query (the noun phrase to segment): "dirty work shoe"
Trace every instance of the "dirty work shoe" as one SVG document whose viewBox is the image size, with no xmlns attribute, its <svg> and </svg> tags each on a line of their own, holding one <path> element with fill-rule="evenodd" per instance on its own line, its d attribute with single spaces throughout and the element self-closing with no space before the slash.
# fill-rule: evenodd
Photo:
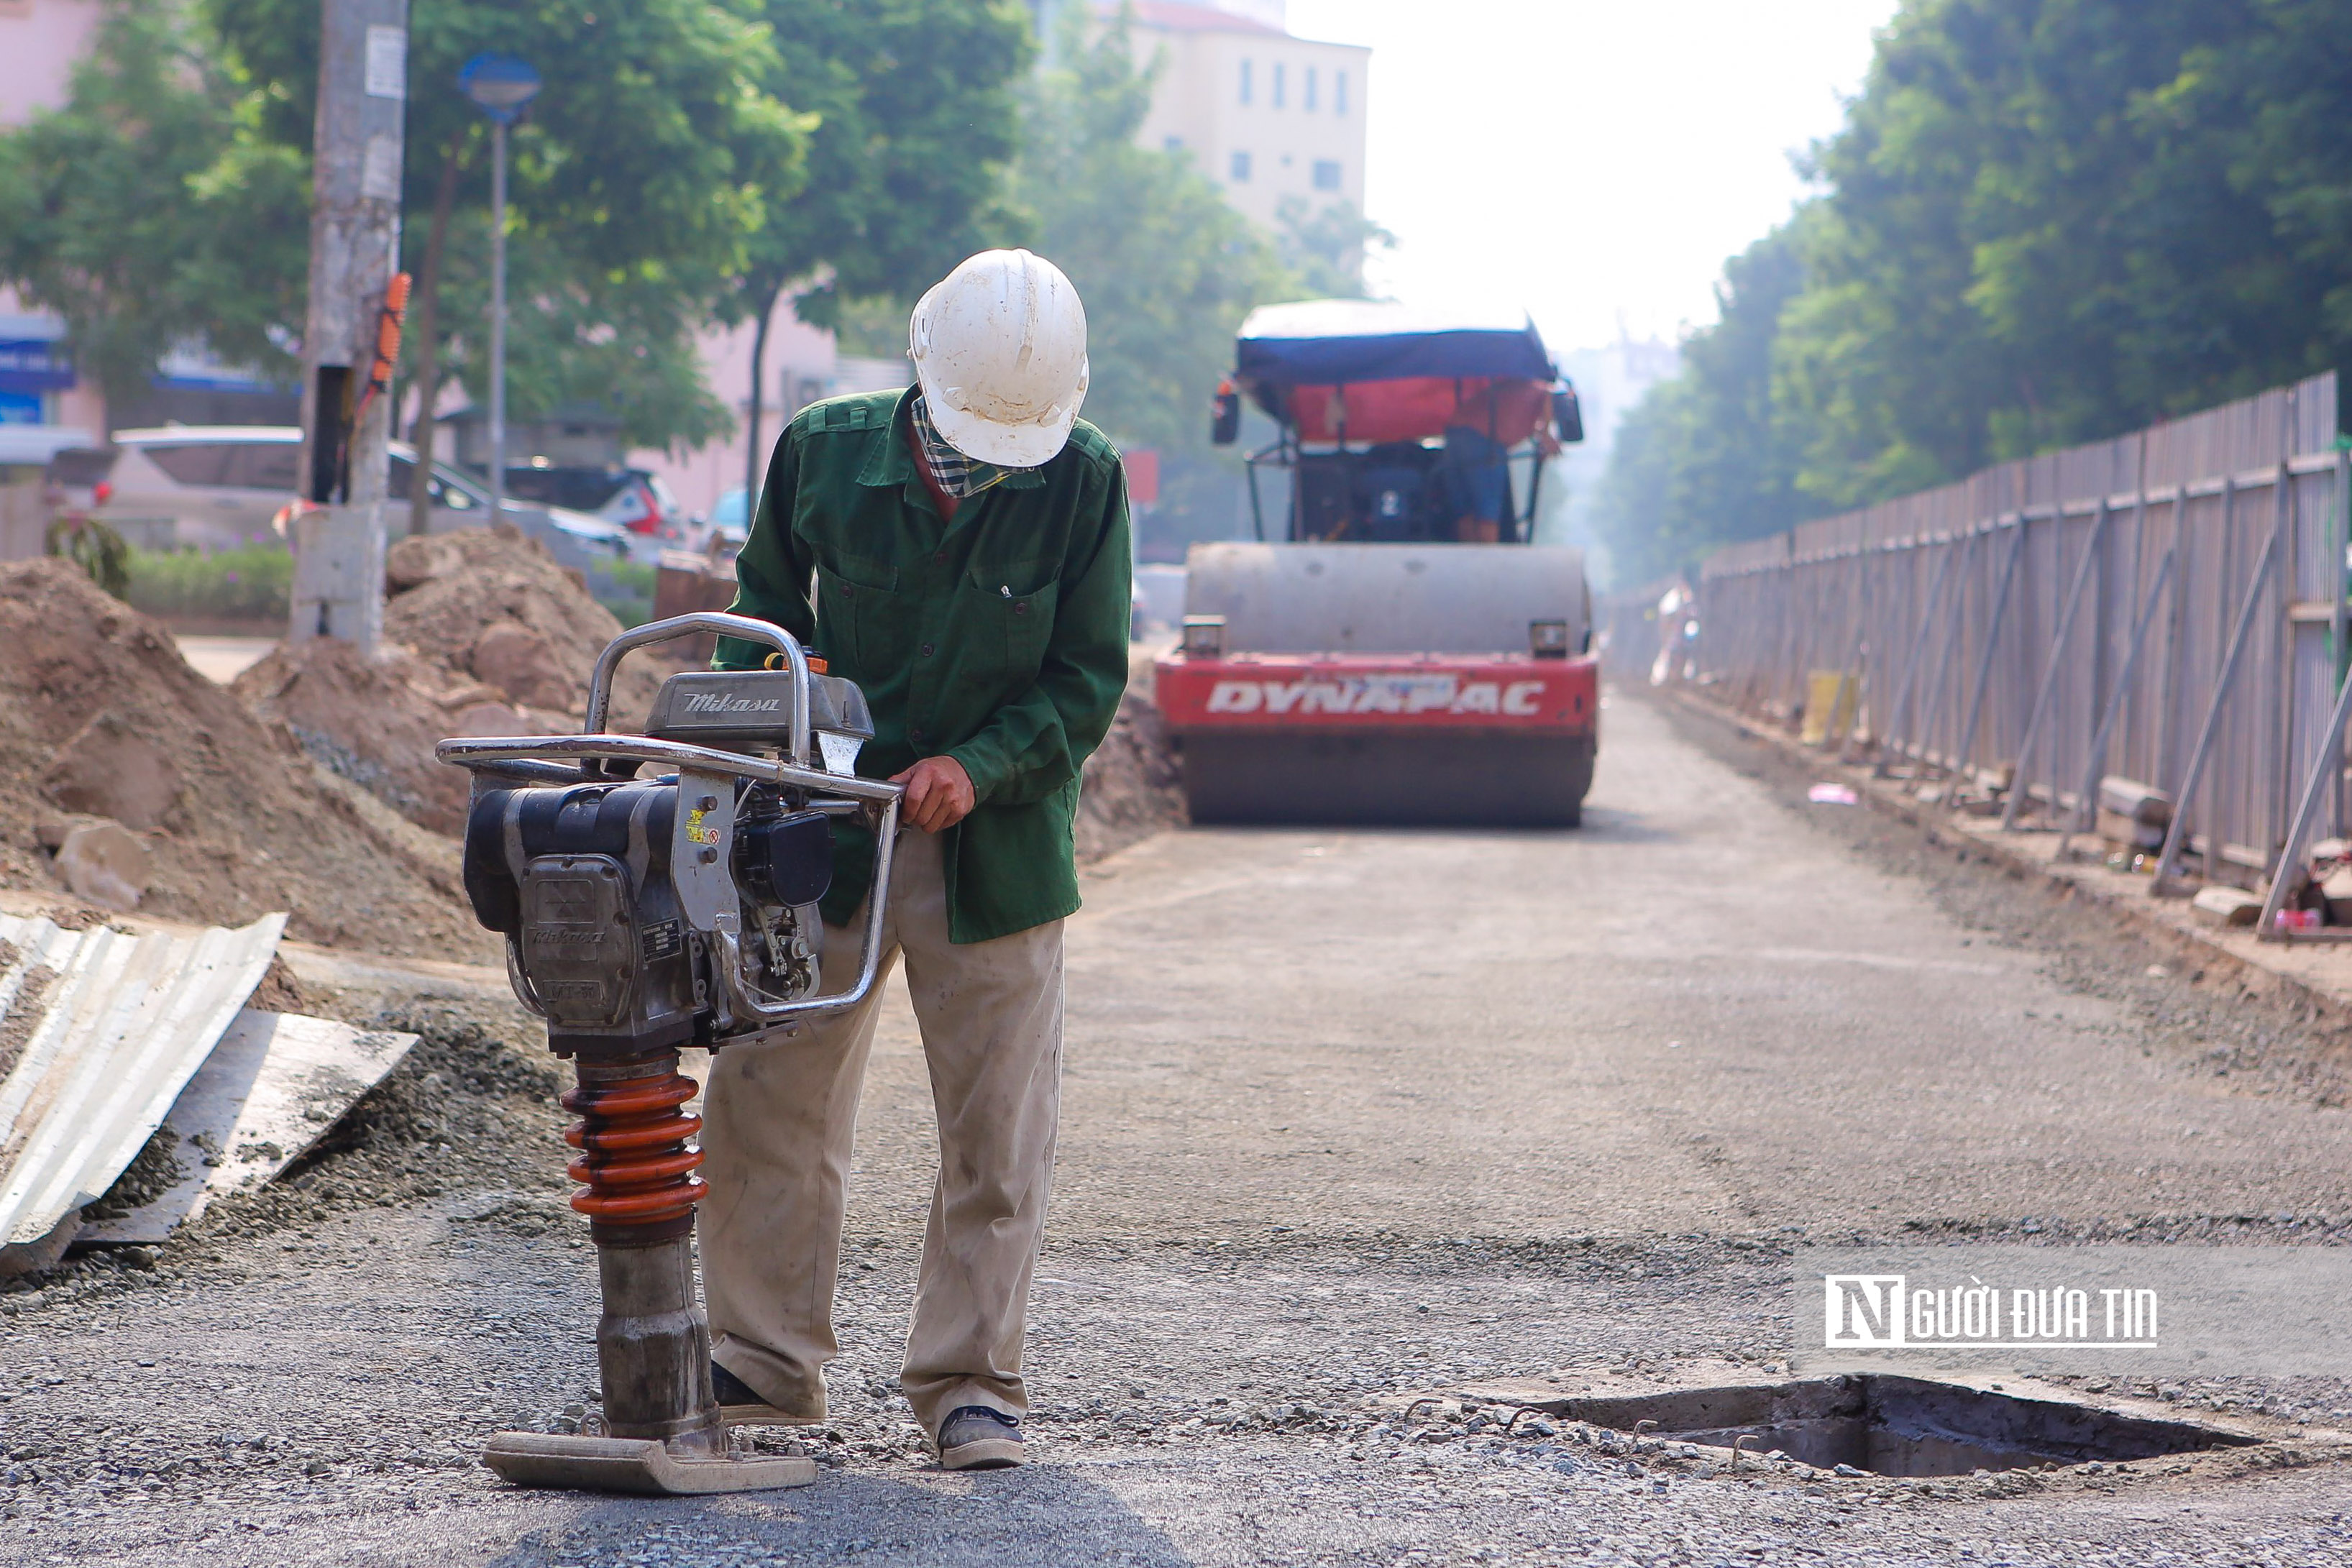
<svg viewBox="0 0 2352 1568">
<path fill-rule="evenodd" d="M 792 1414 L 772 1405 L 723 1365 L 711 1363 L 713 1390 L 719 1407 L 722 1423 L 743 1425 L 808 1425 L 809 1417 Z"/>
<path fill-rule="evenodd" d="M 1003 1468 L 1020 1466 L 1024 1461 L 1024 1442 L 1017 1419 L 987 1406 L 969 1406 L 954 1409 L 942 1423 L 936 1438 L 940 1467 L 950 1470 Z"/>
</svg>

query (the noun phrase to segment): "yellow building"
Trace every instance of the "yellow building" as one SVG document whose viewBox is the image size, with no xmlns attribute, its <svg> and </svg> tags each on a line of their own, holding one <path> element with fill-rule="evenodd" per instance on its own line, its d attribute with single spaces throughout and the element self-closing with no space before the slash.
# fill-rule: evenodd
<svg viewBox="0 0 2352 1568">
<path fill-rule="evenodd" d="M 1272 229 L 1286 198 L 1296 198 L 1310 214 L 1342 202 L 1363 209 L 1369 47 L 1293 37 L 1283 26 L 1283 0 L 1227 0 L 1219 6 L 1175 0 L 1139 0 L 1135 8 L 1135 46 L 1139 61 L 1160 53 L 1161 72 L 1140 138 L 1149 145 L 1187 152 L 1239 211 Z"/>
</svg>

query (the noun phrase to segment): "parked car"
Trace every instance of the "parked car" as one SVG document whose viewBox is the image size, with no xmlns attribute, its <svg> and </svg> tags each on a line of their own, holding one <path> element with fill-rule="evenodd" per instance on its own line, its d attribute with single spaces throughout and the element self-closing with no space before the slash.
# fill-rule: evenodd
<svg viewBox="0 0 2352 1568">
<path fill-rule="evenodd" d="M 301 432 L 289 426 L 172 426 L 116 432 L 111 450 L 60 453 L 48 475 L 66 508 L 88 512 L 112 526 L 134 547 L 165 549 L 184 544 L 216 549 L 276 538 L 272 519 L 297 497 Z M 543 542 L 563 565 L 582 567 L 630 554 L 628 531 L 603 518 L 509 497 L 500 510 L 506 519 Z M 432 532 L 484 525 L 489 516 L 488 491 L 473 480 L 436 463 L 428 478 Z M 415 452 L 404 442 L 391 443 L 387 490 L 394 500 L 406 500 L 415 476 Z"/>
<path fill-rule="evenodd" d="M 51 455 L 45 468 L 45 484 L 61 504 L 68 504 L 81 509 L 102 504 L 111 498 L 112 487 L 110 476 L 117 455 L 113 449 L 80 447 L 61 448 Z"/>
<path fill-rule="evenodd" d="M 697 543 L 707 550 L 714 536 L 722 542 L 722 549 L 730 551 L 739 549 L 747 538 L 750 523 L 748 494 L 745 488 L 739 486 L 726 491 L 715 504 L 704 525 L 703 534 Z"/>
<path fill-rule="evenodd" d="M 511 465 L 507 471 L 507 490 L 509 495 L 602 517 L 635 534 L 678 545 L 686 540 L 687 513 L 666 481 L 651 471 L 628 467 L 535 464 Z"/>
<path fill-rule="evenodd" d="M 501 498 L 501 514 L 530 536 L 541 540 L 560 563 L 571 567 L 601 566 L 633 555 L 633 538 L 626 529 L 600 517 L 509 495 Z M 488 516 L 489 498 L 486 486 L 456 470 L 436 463 L 428 480 L 431 512 L 428 531 L 440 532 L 455 528 L 479 526 Z M 408 499 L 415 468 L 415 450 L 405 442 L 390 442 L 387 493 L 400 501 Z"/>
<path fill-rule="evenodd" d="M 87 512 L 110 524 L 133 547 L 165 550 L 182 543 L 219 549 L 271 539 L 271 517 L 296 494 L 300 431 L 281 427 L 180 427 L 116 432 L 110 450 L 61 454 L 51 468 L 67 508 Z"/>
</svg>

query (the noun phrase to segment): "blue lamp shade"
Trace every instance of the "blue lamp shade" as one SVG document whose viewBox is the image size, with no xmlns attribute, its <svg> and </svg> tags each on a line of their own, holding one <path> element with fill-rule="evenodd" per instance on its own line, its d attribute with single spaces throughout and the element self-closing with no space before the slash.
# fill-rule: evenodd
<svg viewBox="0 0 2352 1568">
<path fill-rule="evenodd" d="M 543 85 L 540 75 L 527 61 L 510 55 L 485 53 L 470 58 L 459 72 L 458 84 L 467 96 L 490 118 L 502 124 L 512 124 Z"/>
</svg>

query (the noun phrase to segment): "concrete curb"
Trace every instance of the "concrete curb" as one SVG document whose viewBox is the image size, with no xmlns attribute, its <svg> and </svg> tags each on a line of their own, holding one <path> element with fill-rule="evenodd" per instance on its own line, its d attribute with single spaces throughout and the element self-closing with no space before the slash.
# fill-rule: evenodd
<svg viewBox="0 0 2352 1568">
<path fill-rule="evenodd" d="M 1980 853 L 2020 878 L 2040 882 L 2059 897 L 2085 901 L 2121 919 L 2156 945 L 2191 967 L 2190 982 L 2210 987 L 2217 978 L 2233 981 L 2245 992 L 2306 1005 L 2317 1019 L 2352 1028 L 2352 947 L 2263 944 L 2250 931 L 2212 929 L 2195 921 L 2188 899 L 2158 899 L 2149 894 L 2147 877 L 2109 872 L 2104 865 L 2056 861 L 2057 833 L 2046 831 L 2001 831 L 1998 820 L 1960 816 L 1917 802 L 1907 781 L 1874 778 L 1868 767 L 1841 761 L 1775 727 L 1687 691 L 1675 691 L 1668 699 L 1696 715 L 1732 726 L 1822 776 L 1853 787 L 1861 801 L 1916 829 L 1936 844 Z"/>
</svg>

